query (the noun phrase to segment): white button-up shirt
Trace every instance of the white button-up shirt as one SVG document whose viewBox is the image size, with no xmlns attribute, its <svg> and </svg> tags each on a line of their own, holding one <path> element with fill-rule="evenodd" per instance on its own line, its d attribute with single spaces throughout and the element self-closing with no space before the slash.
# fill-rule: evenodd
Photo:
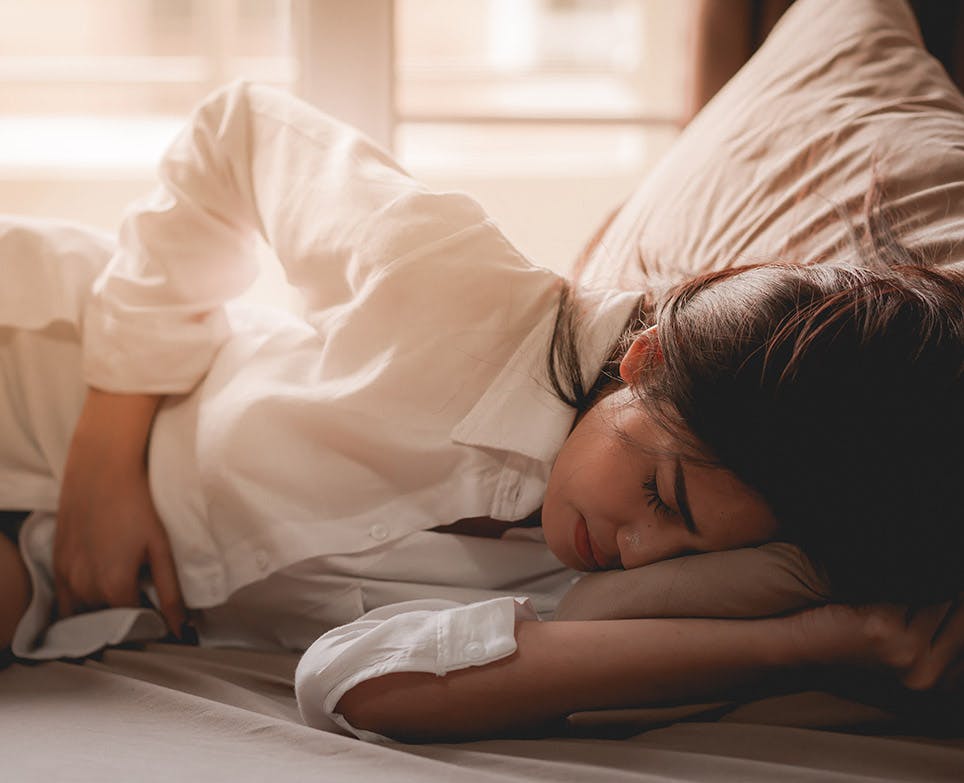
<svg viewBox="0 0 964 783">
<path fill-rule="evenodd" d="M 154 392 L 169 395 L 154 424 L 149 462 L 155 502 L 168 530 L 185 599 L 193 607 L 211 607 L 247 584 L 307 558 L 360 551 L 469 516 L 519 521 L 540 507 L 552 462 L 571 428 L 574 414 L 550 389 L 545 367 L 562 280 L 523 258 L 474 200 L 460 193 L 430 193 L 359 133 L 282 92 L 236 82 L 202 103 L 162 159 L 158 189 L 127 211 L 116 252 L 98 280 L 84 320 L 85 378 L 94 387 L 121 392 Z M 592 380 L 633 307 L 633 294 L 602 291 L 579 295 L 586 378 Z M 228 304 L 256 278 L 258 237 L 267 241 L 306 303 L 303 316 Z"/>
</svg>

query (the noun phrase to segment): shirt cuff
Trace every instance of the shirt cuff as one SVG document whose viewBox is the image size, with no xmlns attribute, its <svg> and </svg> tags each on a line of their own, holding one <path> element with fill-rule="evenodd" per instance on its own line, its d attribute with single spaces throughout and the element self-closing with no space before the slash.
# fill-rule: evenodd
<svg viewBox="0 0 964 783">
<path fill-rule="evenodd" d="M 209 369 L 215 354 L 230 334 L 229 323 L 223 308 L 218 307 L 202 316 L 187 317 L 174 312 L 154 314 L 131 310 L 119 321 L 108 306 L 95 296 L 89 303 L 83 326 L 84 362 L 84 379 L 87 384 L 108 391 L 123 393 L 179 394 L 189 392 Z"/>
<path fill-rule="evenodd" d="M 388 741 L 384 736 L 351 726 L 335 709 L 341 697 L 352 688 L 363 681 L 396 672 L 425 672 L 443 676 L 448 672 L 475 666 L 484 666 L 516 652 L 515 623 L 521 620 L 539 620 L 528 599 L 521 597 L 502 597 L 467 605 L 437 599 L 412 601 L 394 604 L 371 611 L 355 621 L 324 634 L 306 652 L 297 666 L 295 685 L 299 708 L 306 725 L 330 730 L 332 723 L 357 737 L 370 741 Z"/>
</svg>

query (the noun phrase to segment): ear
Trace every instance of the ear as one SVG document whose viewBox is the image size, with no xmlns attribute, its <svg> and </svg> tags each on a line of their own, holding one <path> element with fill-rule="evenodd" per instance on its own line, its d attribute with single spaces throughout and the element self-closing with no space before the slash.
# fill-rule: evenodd
<svg viewBox="0 0 964 783">
<path fill-rule="evenodd" d="M 621 360 L 619 370 L 621 379 L 628 384 L 633 382 L 642 368 L 649 363 L 662 361 L 662 357 L 655 324 L 637 336 Z"/>
</svg>

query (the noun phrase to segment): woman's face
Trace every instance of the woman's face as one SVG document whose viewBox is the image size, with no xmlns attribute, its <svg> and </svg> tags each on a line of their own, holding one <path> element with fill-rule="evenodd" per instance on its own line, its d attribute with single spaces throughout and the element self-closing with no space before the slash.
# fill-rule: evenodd
<svg viewBox="0 0 964 783">
<path fill-rule="evenodd" d="M 552 468 L 542 511 L 542 525 L 548 546 L 565 565 L 578 570 L 632 568 L 690 553 L 731 549 L 763 542 L 773 537 L 778 527 L 766 503 L 728 471 L 681 460 L 677 455 L 682 451 L 637 403 L 627 385 L 590 408 L 570 434 Z"/>
</svg>

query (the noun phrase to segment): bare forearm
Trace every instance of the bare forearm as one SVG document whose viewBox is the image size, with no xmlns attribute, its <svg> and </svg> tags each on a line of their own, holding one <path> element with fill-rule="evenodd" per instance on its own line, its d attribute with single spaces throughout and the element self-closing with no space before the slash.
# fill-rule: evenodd
<svg viewBox="0 0 964 783">
<path fill-rule="evenodd" d="M 109 458 L 113 464 L 127 463 L 141 466 L 153 419 L 163 396 L 147 394 L 125 394 L 109 392 L 94 388 L 90 388 L 78 421 L 75 437 L 75 445 L 85 444 L 93 448 L 95 443 L 101 458 Z"/>
<path fill-rule="evenodd" d="M 780 672 L 791 671 L 836 654 L 817 637 L 800 644 L 789 617 L 764 620 L 734 620 L 662 619 L 541 623 L 524 622 L 517 625 L 517 653 L 493 664 L 451 672 L 444 677 L 421 673 L 397 673 L 363 682 L 341 698 L 337 710 L 355 726 L 411 741 L 495 735 L 551 724 L 576 711 L 713 698 Z"/>
</svg>

